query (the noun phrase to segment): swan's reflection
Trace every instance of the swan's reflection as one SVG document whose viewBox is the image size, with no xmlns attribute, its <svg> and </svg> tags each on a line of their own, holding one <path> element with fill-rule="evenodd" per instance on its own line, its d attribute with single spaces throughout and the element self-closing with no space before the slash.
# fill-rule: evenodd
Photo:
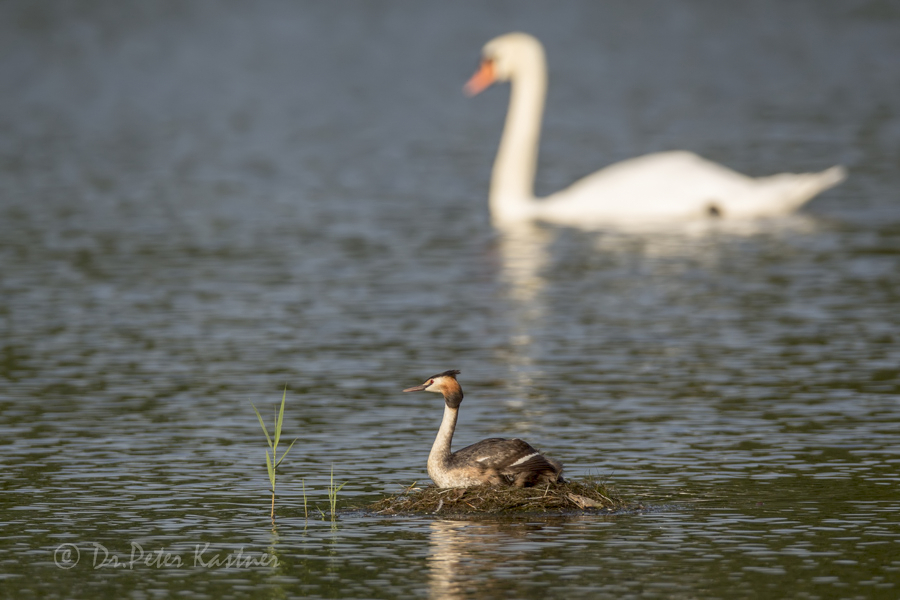
<svg viewBox="0 0 900 600">
<path fill-rule="evenodd" d="M 720 221 L 714 220 L 670 224 L 666 227 L 644 225 L 600 230 L 592 232 L 528 223 L 503 229 L 494 237 L 500 266 L 497 274 L 505 296 L 506 343 L 497 346 L 496 360 L 509 371 L 504 378 L 508 421 L 497 435 L 517 435 L 541 441 L 540 425 L 544 416 L 553 411 L 553 397 L 541 396 L 542 369 L 560 359 L 555 348 L 567 349 L 564 343 L 568 335 L 581 335 L 585 330 L 605 334 L 599 325 L 579 327 L 579 318 L 589 323 L 614 323 L 615 317 L 643 323 L 642 307 L 647 306 L 652 319 L 668 319 L 673 312 L 665 312 L 672 304 L 685 313 L 695 303 L 712 302 L 721 316 L 709 326 L 718 326 L 725 336 L 735 334 L 726 324 L 734 318 L 734 307 L 721 307 L 717 290 L 732 281 L 736 272 L 767 268 L 767 255 L 795 245 L 798 236 L 817 232 L 824 222 L 810 215 L 794 215 L 776 219 Z M 653 359 L 648 358 L 635 368 L 651 368 Z M 583 366 L 592 357 L 572 355 Z M 576 339 L 572 348 L 591 346 Z"/>
<path fill-rule="evenodd" d="M 547 284 L 543 272 L 549 265 L 549 248 L 557 231 L 553 228 L 532 223 L 522 223 L 517 226 L 504 229 L 498 236 L 498 248 L 502 266 L 502 276 L 509 292 L 510 298 L 525 315 L 535 319 L 540 318 L 541 314 L 538 303 L 540 293 Z"/>
<path fill-rule="evenodd" d="M 722 221 L 714 219 L 659 225 L 638 224 L 600 229 L 593 232 L 584 231 L 576 239 L 588 239 L 591 246 L 589 252 L 607 257 L 611 263 L 616 264 L 626 259 L 651 260 L 662 258 L 699 262 L 714 268 L 721 248 L 733 242 L 761 236 L 788 239 L 797 235 L 813 233 L 822 226 L 822 221 L 809 215 L 798 214 L 772 219 Z M 555 268 L 551 248 L 561 235 L 563 240 L 570 239 L 563 232 L 568 231 L 551 225 L 525 222 L 498 232 L 498 249 L 501 265 L 501 278 L 506 287 L 512 311 L 520 330 L 541 322 L 546 312 L 544 293 L 548 283 L 547 274 Z"/>
<path fill-rule="evenodd" d="M 510 370 L 507 380 L 511 393 L 510 408 L 520 409 L 522 401 L 532 391 L 537 359 L 535 337 L 540 335 L 540 329 L 546 321 L 546 298 L 544 294 L 547 284 L 545 273 L 549 266 L 551 245 L 556 236 L 557 229 L 530 223 L 522 223 L 498 234 L 497 243 L 501 266 L 500 276 L 508 299 L 509 339 L 502 362 L 508 365 Z M 515 433 L 527 434 L 525 430 Z"/>
</svg>

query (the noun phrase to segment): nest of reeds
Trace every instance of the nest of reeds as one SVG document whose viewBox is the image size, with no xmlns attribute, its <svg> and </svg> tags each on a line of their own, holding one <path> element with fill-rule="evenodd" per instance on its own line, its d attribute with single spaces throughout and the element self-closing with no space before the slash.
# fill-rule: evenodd
<svg viewBox="0 0 900 600">
<path fill-rule="evenodd" d="M 414 484 L 397 495 L 389 496 L 369 505 L 368 509 L 379 514 L 423 514 L 524 513 L 611 512 L 625 508 L 625 503 L 608 487 L 592 479 L 581 481 L 570 481 L 527 488 L 484 486 L 465 488 L 439 488 L 433 485 L 418 487 Z"/>
</svg>

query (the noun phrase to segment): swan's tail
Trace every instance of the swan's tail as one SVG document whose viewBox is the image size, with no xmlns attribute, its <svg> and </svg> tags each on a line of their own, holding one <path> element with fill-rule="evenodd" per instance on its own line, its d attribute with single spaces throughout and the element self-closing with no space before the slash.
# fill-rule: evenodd
<svg viewBox="0 0 900 600">
<path fill-rule="evenodd" d="M 820 186 L 814 193 L 814 195 L 819 193 L 839 184 L 845 180 L 847 176 L 847 169 L 842 165 L 837 165 L 816 174 L 812 174 L 817 178 Z"/>
<path fill-rule="evenodd" d="M 757 205 L 761 213 L 770 214 L 785 214 L 796 210 L 817 195 L 830 188 L 842 182 L 847 176 L 847 170 L 840 164 L 820 172 L 796 174 L 786 173 L 761 178 L 757 180 L 759 185 L 758 190 L 761 196 L 771 200 L 763 205 Z"/>
</svg>

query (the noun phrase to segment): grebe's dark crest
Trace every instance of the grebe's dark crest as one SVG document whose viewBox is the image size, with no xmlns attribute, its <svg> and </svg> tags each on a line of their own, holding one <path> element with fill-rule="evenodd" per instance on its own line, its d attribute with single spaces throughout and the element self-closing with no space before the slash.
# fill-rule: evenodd
<svg viewBox="0 0 900 600">
<path fill-rule="evenodd" d="M 428 459 L 427 467 L 429 475 L 438 487 L 467 487 L 484 484 L 524 487 L 547 483 L 562 482 L 562 464 L 541 454 L 529 444 L 519 439 L 489 438 L 451 453 L 451 443 L 457 420 L 459 407 L 464 397 L 462 389 L 456 378 L 460 370 L 448 370 L 430 377 L 424 384 L 403 390 L 404 392 L 425 391 L 441 393 L 445 401 L 444 417 Z"/>
</svg>

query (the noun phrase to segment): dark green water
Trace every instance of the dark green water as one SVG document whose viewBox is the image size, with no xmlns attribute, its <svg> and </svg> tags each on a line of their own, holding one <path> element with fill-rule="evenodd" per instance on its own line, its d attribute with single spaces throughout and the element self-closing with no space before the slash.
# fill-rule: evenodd
<svg viewBox="0 0 900 600">
<path fill-rule="evenodd" d="M 276 597 L 393 598 L 896 598 L 900 584 L 900 141 L 897 13 L 889 3 L 775 2 L 728 8 L 688 1 L 675 3 L 467 4 L 156 4 L 127 9 L 114 3 L 35 5 L 10 2 L 0 11 L 0 598 Z M 814 170 L 843 162 L 852 177 L 790 218 L 753 224 L 710 223 L 664 231 L 578 231 L 540 226 L 500 235 L 489 226 L 485 197 L 507 95 L 498 90 L 469 101 L 459 93 L 484 40 L 513 28 L 532 31 L 547 44 L 552 79 L 537 188 L 548 193 L 615 159 L 683 147 L 750 174 Z M 455 447 L 494 435 L 521 436 L 565 463 L 570 477 L 600 475 L 645 510 L 616 515 L 504 519 L 386 518 L 353 508 L 426 478 L 425 460 L 441 416 L 440 398 L 399 392 L 449 367 L 459 369 L 466 394 Z M 270 526 L 263 438 L 249 401 L 269 417 L 288 385 L 284 438 L 298 442 L 278 471 L 278 529 Z M 322 519 L 331 469 L 342 488 L 338 520 Z M 303 518 L 304 484 L 312 514 Z"/>
</svg>

